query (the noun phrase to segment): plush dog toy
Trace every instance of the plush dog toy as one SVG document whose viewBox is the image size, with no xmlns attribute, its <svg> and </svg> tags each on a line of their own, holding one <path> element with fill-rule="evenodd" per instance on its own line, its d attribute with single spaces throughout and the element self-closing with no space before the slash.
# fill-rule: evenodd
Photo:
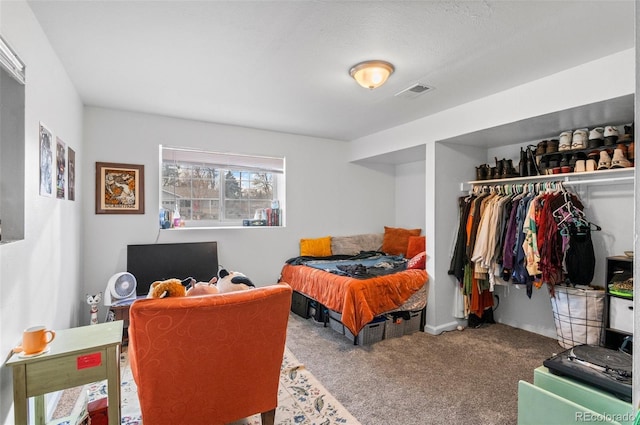
<svg viewBox="0 0 640 425">
<path fill-rule="evenodd" d="M 209 282 L 196 282 L 196 279 L 190 278 L 190 286 L 186 293 L 187 296 L 195 296 L 204 295 L 217 294 L 219 291 L 216 285 L 217 277 L 213 277 Z"/>
<path fill-rule="evenodd" d="M 217 288 L 219 293 L 224 293 L 249 289 L 255 288 L 255 286 L 248 277 L 243 274 L 239 272 L 232 271 L 230 272 L 225 269 L 221 269 L 219 272 L 219 278 L 217 284 Z"/>
<path fill-rule="evenodd" d="M 191 282 L 185 282 L 189 279 L 186 279 L 183 281 L 174 278 L 161 281 L 156 281 L 152 283 L 147 298 L 155 298 L 178 297 L 182 297 L 186 296 L 186 285 Z"/>
</svg>

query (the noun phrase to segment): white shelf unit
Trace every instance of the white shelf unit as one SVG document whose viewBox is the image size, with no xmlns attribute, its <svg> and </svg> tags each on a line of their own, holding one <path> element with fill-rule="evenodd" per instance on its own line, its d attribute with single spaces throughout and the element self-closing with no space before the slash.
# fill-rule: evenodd
<svg viewBox="0 0 640 425">
<path fill-rule="evenodd" d="M 594 171 L 592 172 L 570 173 L 511 178 L 484 180 L 478 180 L 461 183 L 460 190 L 464 192 L 468 191 L 474 186 L 491 186 L 545 182 L 562 182 L 563 185 L 585 185 L 610 184 L 624 182 L 630 183 L 634 182 L 635 167 L 624 168 Z"/>
</svg>

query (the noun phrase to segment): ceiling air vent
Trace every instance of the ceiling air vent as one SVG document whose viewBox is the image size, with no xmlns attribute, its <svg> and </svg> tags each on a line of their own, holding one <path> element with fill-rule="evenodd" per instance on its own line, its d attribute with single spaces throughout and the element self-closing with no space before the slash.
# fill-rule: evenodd
<svg viewBox="0 0 640 425">
<path fill-rule="evenodd" d="M 405 89 L 396 94 L 395 96 L 409 98 L 414 98 L 434 89 L 433 87 L 420 83 L 418 83 Z"/>
</svg>

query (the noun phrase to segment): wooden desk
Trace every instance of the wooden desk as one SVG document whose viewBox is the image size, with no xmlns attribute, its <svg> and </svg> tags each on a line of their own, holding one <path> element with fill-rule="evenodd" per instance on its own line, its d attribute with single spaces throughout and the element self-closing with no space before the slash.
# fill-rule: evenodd
<svg viewBox="0 0 640 425">
<path fill-rule="evenodd" d="M 50 351 L 37 357 L 22 358 L 16 353 L 5 363 L 13 369 L 14 417 L 16 425 L 28 425 L 28 397 L 35 397 L 35 406 L 36 424 L 44 425 L 46 420 L 44 401 L 44 394 L 106 379 L 108 383 L 108 409 L 109 425 L 121 425 L 120 400 L 120 347 L 123 329 L 123 321 L 115 321 L 100 324 L 62 330 L 56 330 L 56 337 L 50 345 Z"/>
</svg>

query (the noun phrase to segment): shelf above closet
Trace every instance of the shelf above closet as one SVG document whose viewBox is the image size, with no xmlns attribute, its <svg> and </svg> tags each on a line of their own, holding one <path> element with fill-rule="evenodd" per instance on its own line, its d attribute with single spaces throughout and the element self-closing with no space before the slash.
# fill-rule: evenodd
<svg viewBox="0 0 640 425">
<path fill-rule="evenodd" d="M 471 181 L 461 183 L 460 190 L 463 192 L 467 192 L 475 186 L 488 186 L 518 184 L 544 182 L 561 182 L 565 185 L 590 185 L 603 184 L 626 183 L 633 183 L 634 179 L 635 167 L 625 168 L 595 171 L 593 172 L 569 173 L 523 177 Z"/>
<path fill-rule="evenodd" d="M 521 144 L 535 144 L 544 139 L 558 138 L 561 132 L 573 129 L 584 128 L 590 128 L 609 125 L 618 125 L 634 122 L 634 116 L 635 94 L 631 93 L 625 95 L 589 104 L 528 118 L 513 122 L 441 140 L 440 143 L 455 144 L 488 148 Z"/>
</svg>

